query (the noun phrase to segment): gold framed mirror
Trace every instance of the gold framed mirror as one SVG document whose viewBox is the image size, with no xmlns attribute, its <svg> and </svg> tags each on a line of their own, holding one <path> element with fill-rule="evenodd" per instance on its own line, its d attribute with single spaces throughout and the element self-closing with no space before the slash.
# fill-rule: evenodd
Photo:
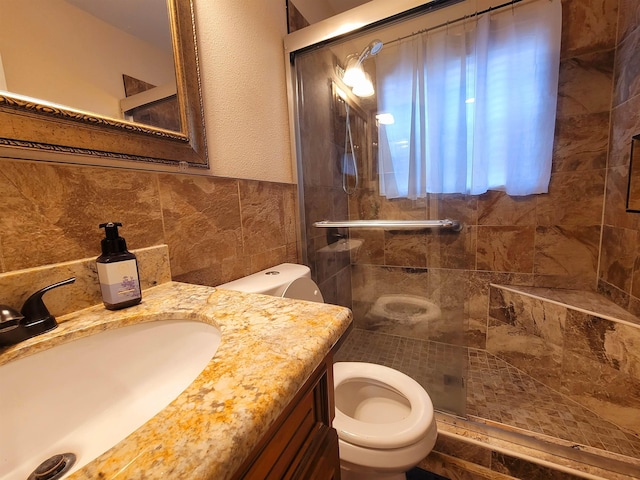
<svg viewBox="0 0 640 480">
<path fill-rule="evenodd" d="M 0 153 L 5 156 L 14 156 L 38 159 L 45 157 L 63 161 L 68 160 L 70 155 L 82 163 L 101 164 L 104 159 L 141 161 L 162 164 L 177 164 L 208 168 L 208 161 L 197 53 L 194 8 L 191 0 L 166 0 L 175 67 L 175 93 L 177 100 L 176 129 L 162 128 L 55 104 L 48 101 L 12 93 L 10 89 L 0 90 Z M 47 76 L 46 67 L 42 65 L 40 74 Z M 23 62 L 29 62 L 31 58 L 24 58 Z"/>
</svg>

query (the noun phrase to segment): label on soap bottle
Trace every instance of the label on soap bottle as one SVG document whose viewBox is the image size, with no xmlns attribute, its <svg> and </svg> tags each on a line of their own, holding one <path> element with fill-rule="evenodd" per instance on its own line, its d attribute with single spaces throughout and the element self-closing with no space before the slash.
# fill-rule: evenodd
<svg viewBox="0 0 640 480">
<path fill-rule="evenodd" d="M 103 300 L 105 302 L 114 305 L 140 297 L 140 287 L 136 259 L 110 263 L 97 263 L 97 267 Z"/>
</svg>

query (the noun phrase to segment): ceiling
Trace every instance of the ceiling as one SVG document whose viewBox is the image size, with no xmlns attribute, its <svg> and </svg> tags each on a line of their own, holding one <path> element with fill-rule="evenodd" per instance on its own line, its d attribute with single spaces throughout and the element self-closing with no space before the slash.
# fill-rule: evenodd
<svg viewBox="0 0 640 480">
<path fill-rule="evenodd" d="M 316 23 L 332 16 L 354 8 L 371 0 L 289 0 L 289 2 L 294 4 L 298 10 L 310 24 Z"/>
<path fill-rule="evenodd" d="M 65 0 L 70 4 L 104 21 L 117 28 L 148 42 L 165 51 L 173 52 L 166 0 L 70 0 Z"/>
<path fill-rule="evenodd" d="M 169 23 L 167 13 L 166 0 L 64 0 L 68 3 L 116 27 L 148 42 L 166 51 L 172 51 Z M 371 0 L 287 0 L 295 6 L 310 24 L 315 23 L 366 3 Z"/>
</svg>

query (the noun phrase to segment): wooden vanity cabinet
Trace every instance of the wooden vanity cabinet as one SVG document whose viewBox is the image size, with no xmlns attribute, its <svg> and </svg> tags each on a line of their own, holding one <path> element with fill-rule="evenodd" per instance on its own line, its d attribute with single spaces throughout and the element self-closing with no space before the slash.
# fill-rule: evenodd
<svg viewBox="0 0 640 480">
<path fill-rule="evenodd" d="M 272 426 L 233 478 L 251 480 L 279 479 L 324 480 L 340 480 L 340 472 L 337 431 L 330 426 L 334 416 L 332 354 L 331 352 L 314 372 L 292 401 Z"/>
</svg>

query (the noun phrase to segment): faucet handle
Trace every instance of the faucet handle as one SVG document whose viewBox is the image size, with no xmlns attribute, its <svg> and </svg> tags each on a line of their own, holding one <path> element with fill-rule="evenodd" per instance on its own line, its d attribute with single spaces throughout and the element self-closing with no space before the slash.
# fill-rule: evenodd
<svg viewBox="0 0 640 480">
<path fill-rule="evenodd" d="M 13 345 L 25 340 L 49 331 L 55 329 L 58 325 L 53 315 L 51 315 L 41 297 L 48 291 L 54 288 L 75 282 L 75 276 L 66 280 L 45 287 L 32 294 L 25 302 L 20 313 L 19 313 L 12 308 L 4 305 L 0 305 L 0 347 Z"/>
<path fill-rule="evenodd" d="M 20 322 L 24 317 L 18 312 L 14 309 L 8 306 L 4 305 L 0 305 L 0 332 L 7 331 L 17 327 L 20 323 Z"/>
<path fill-rule="evenodd" d="M 55 319 L 48 310 L 41 297 L 47 292 L 52 289 L 75 282 L 75 277 L 70 278 L 62 281 L 45 287 L 32 294 L 25 302 L 20 312 L 25 318 L 26 325 L 30 325 L 36 323 L 47 322 L 53 324 L 52 328 L 56 327 Z"/>
</svg>

